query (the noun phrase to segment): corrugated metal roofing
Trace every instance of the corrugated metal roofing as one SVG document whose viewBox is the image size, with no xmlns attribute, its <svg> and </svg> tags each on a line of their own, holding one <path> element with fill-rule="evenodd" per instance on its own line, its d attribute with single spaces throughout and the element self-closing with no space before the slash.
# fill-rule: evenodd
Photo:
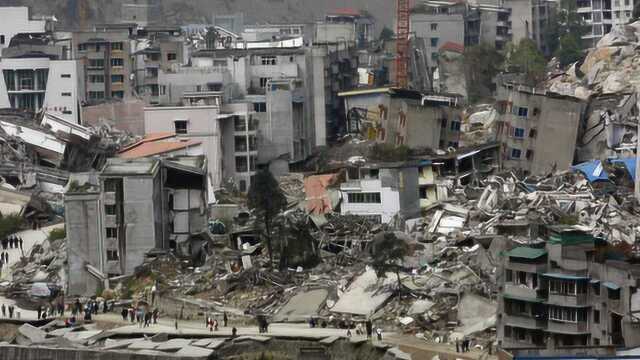
<svg viewBox="0 0 640 360">
<path fill-rule="evenodd" d="M 536 259 L 543 256 L 547 254 L 547 252 L 545 249 L 541 249 L 526 247 L 517 247 L 508 252 L 507 254 L 509 257 L 513 257 L 531 259 Z"/>
<path fill-rule="evenodd" d="M 608 175 L 602 164 L 600 160 L 595 160 L 591 161 L 585 162 L 572 166 L 571 168 L 573 171 L 577 171 L 583 174 L 589 182 L 602 181 L 608 181 L 609 179 Z"/>
</svg>

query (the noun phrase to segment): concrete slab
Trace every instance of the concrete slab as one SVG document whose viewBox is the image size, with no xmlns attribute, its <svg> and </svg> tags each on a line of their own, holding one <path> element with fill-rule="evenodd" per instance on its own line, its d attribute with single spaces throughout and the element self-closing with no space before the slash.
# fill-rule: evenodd
<svg viewBox="0 0 640 360">
<path fill-rule="evenodd" d="M 212 339 L 212 340 L 207 347 L 209 349 L 217 349 L 221 347 L 228 339 L 224 338 L 218 338 L 216 339 Z"/>
<path fill-rule="evenodd" d="M 328 337 L 319 341 L 319 343 L 323 344 L 328 345 L 332 344 L 339 339 L 341 338 L 337 336 L 330 336 L 332 337 Z"/>
<path fill-rule="evenodd" d="M 162 351 L 176 351 L 190 345 L 192 341 L 191 339 L 173 338 L 175 339 L 171 339 L 168 341 L 163 343 L 159 343 L 159 344 L 155 349 L 155 350 Z"/>
<path fill-rule="evenodd" d="M 497 303 L 476 295 L 465 293 L 458 305 L 458 319 L 462 325 L 455 330 L 467 336 L 477 332 L 482 331 L 490 327 L 495 326 L 496 318 Z"/>
<path fill-rule="evenodd" d="M 392 348 L 387 351 L 388 355 L 392 356 L 392 359 L 401 360 L 412 360 L 412 359 L 411 355 L 402 351 L 398 348 Z"/>
<path fill-rule="evenodd" d="M 109 350 L 122 349 L 127 348 L 127 347 L 135 342 L 139 341 L 139 339 L 127 339 L 121 340 L 107 339 L 103 348 L 101 349 L 105 350 Z"/>
<path fill-rule="evenodd" d="M 90 338 L 94 336 L 98 335 L 102 333 L 102 330 L 91 330 L 89 331 L 83 331 L 69 332 L 63 335 L 64 337 L 73 342 L 83 343 L 85 342 Z"/>
<path fill-rule="evenodd" d="M 291 298 L 274 316 L 273 321 L 276 322 L 280 322 L 284 321 L 293 322 L 307 321 L 312 316 L 317 316 L 319 310 L 326 300 L 329 292 L 325 289 L 317 289 L 304 292 L 300 292 Z"/>
<path fill-rule="evenodd" d="M 46 336 L 46 332 L 40 329 L 29 324 L 24 324 L 18 328 L 18 332 L 16 337 L 16 341 L 19 345 L 28 346 L 35 343 L 40 343 L 45 341 Z"/>
<path fill-rule="evenodd" d="M 264 343 L 268 342 L 271 338 L 270 337 L 260 336 L 241 336 L 235 339 L 234 338 L 234 342 L 251 341 L 259 342 Z"/>
<path fill-rule="evenodd" d="M 193 343 L 192 345 L 194 346 L 207 347 L 210 343 L 216 339 L 210 338 L 204 338 L 206 339 L 201 339 L 194 342 Z"/>
<path fill-rule="evenodd" d="M 183 358 L 195 357 L 200 358 L 208 358 L 212 353 L 213 355 L 214 350 L 199 347 L 191 346 L 186 346 L 181 349 L 175 353 L 175 356 Z"/>
<path fill-rule="evenodd" d="M 350 338 L 349 337 L 349 342 L 353 344 L 361 344 L 367 342 L 368 340 L 366 337 L 362 336 L 355 336 Z"/>
<path fill-rule="evenodd" d="M 156 348 L 159 344 L 159 343 L 154 342 L 147 340 L 139 340 L 135 342 L 134 342 L 128 346 L 128 349 L 133 350 L 152 350 Z"/>
<path fill-rule="evenodd" d="M 64 336 L 66 334 L 73 331 L 75 329 L 68 327 L 70 328 L 61 328 L 53 330 L 47 333 L 47 336 L 52 337 Z"/>
<path fill-rule="evenodd" d="M 393 293 L 397 281 L 394 274 L 389 273 L 386 278 L 379 280 L 374 270 L 370 269 L 362 274 L 353 282 L 331 310 L 332 312 L 353 314 L 367 316 L 372 315 L 378 308 L 382 306 Z"/>
<path fill-rule="evenodd" d="M 424 299 L 425 300 L 416 300 L 412 305 L 407 314 L 408 315 L 422 314 L 429 310 L 432 306 L 433 308 L 434 303 L 428 300 Z"/>
</svg>

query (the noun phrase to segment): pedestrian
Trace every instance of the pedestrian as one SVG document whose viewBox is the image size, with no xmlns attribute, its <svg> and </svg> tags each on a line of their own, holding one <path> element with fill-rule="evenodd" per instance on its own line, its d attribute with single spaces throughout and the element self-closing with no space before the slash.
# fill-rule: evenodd
<svg viewBox="0 0 640 360">
<path fill-rule="evenodd" d="M 460 353 L 460 344 L 458 339 L 456 339 L 455 342 L 456 349 L 456 353 Z"/>
<path fill-rule="evenodd" d="M 213 332 L 213 319 L 209 317 L 207 322 L 207 326 L 210 332 Z"/>
<path fill-rule="evenodd" d="M 10 247 L 12 250 L 15 246 L 15 237 L 14 239 L 13 234 L 10 239 Z"/>
<path fill-rule="evenodd" d="M 58 305 L 58 310 L 59 316 L 64 316 L 64 311 L 65 307 L 63 302 L 61 301 Z"/>
<path fill-rule="evenodd" d="M 175 321 L 174 326 L 175 324 L 175 329 L 178 330 L 178 320 L 176 317 Z"/>
<path fill-rule="evenodd" d="M 20 236 L 19 241 L 19 247 L 21 251 L 23 248 L 23 240 Z"/>
<path fill-rule="evenodd" d="M 157 324 L 157 323 L 159 312 L 157 308 L 156 307 L 153 311 L 153 324 Z"/>
<path fill-rule="evenodd" d="M 130 322 L 133 323 L 135 322 L 135 312 L 132 306 L 128 311 L 129 311 Z"/>
<path fill-rule="evenodd" d="M 237 331 L 236 327 L 233 327 L 232 330 L 232 337 L 236 337 Z"/>
<path fill-rule="evenodd" d="M 346 336 L 348 337 L 351 337 L 352 336 L 351 329 L 349 328 L 348 327 L 347 332 Z"/>
<path fill-rule="evenodd" d="M 123 321 L 127 321 L 128 314 L 128 310 L 125 308 L 124 307 L 121 311 L 121 315 L 123 319 Z"/>
<path fill-rule="evenodd" d="M 151 289 L 151 305 L 153 305 L 155 304 L 155 300 L 157 288 L 155 284 L 154 284 Z"/>
<path fill-rule="evenodd" d="M 461 351 L 465 352 L 468 352 L 468 348 L 469 342 L 468 338 L 465 337 L 463 340 L 462 346 L 463 350 Z"/>
<path fill-rule="evenodd" d="M 227 327 L 228 321 L 228 317 L 226 313 L 226 311 L 224 311 L 223 314 L 223 327 Z"/>
<path fill-rule="evenodd" d="M 14 306 L 12 305 L 10 305 L 8 311 L 9 309 L 9 318 L 13 318 L 14 308 Z"/>
<path fill-rule="evenodd" d="M 487 343 L 486 347 L 488 351 L 488 355 L 492 355 L 492 342 L 490 339 Z"/>
<path fill-rule="evenodd" d="M 152 315 L 150 312 L 146 312 L 148 313 L 145 313 L 145 322 L 144 327 L 149 327 L 150 323 L 151 323 Z"/>
<path fill-rule="evenodd" d="M 364 333 L 363 334 L 362 324 L 360 323 L 359 322 L 356 326 L 356 335 L 363 335 Z"/>
<path fill-rule="evenodd" d="M 6 309 L 5 304 L 2 304 L 1 307 L 2 316 L 5 317 L 6 317 Z"/>
<path fill-rule="evenodd" d="M 42 310 L 42 306 L 39 305 L 37 309 L 37 319 L 40 320 L 41 318 Z"/>
<path fill-rule="evenodd" d="M 372 337 L 373 329 L 371 320 L 367 320 L 365 323 L 367 338 L 371 338 Z"/>
<path fill-rule="evenodd" d="M 311 317 L 309 321 L 309 324 L 310 328 L 315 328 L 315 322 L 313 317 Z"/>
<path fill-rule="evenodd" d="M 45 310 L 47 309 L 43 310 L 42 315 L 42 319 L 45 320 L 47 316 L 47 310 Z"/>
<path fill-rule="evenodd" d="M 382 329 L 378 327 L 376 330 L 377 336 L 378 341 L 382 341 Z"/>
<path fill-rule="evenodd" d="M 8 240 L 6 237 L 2 239 L 2 249 L 5 250 L 7 249 L 8 241 Z"/>
<path fill-rule="evenodd" d="M 218 331 L 218 328 L 219 324 L 217 319 L 214 319 L 213 322 L 214 331 Z"/>
</svg>

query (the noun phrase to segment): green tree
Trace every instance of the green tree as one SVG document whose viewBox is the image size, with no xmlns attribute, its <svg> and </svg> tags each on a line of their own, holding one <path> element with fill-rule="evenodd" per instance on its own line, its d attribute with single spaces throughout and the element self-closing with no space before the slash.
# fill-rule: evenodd
<svg viewBox="0 0 640 360">
<path fill-rule="evenodd" d="M 581 37 L 590 32 L 590 28 L 583 19 L 577 12 L 577 5 L 575 1 L 567 0 L 562 0 L 559 9 L 551 14 L 550 19 L 544 33 L 544 39 L 547 46 L 547 53 L 557 57 L 562 66 L 567 66 L 582 58 L 582 51 L 586 48 Z"/>
<path fill-rule="evenodd" d="M 248 206 L 258 212 L 257 216 L 261 219 L 262 224 L 264 227 L 264 236 L 267 246 L 271 265 L 273 264 L 272 227 L 275 216 L 285 209 L 287 202 L 285 197 L 276 180 L 268 169 L 261 169 L 255 176 L 255 178 L 250 187 L 248 194 Z"/>
<path fill-rule="evenodd" d="M 543 55 L 538 49 L 535 43 L 529 39 L 523 39 L 515 46 L 510 46 L 508 58 L 508 67 L 510 71 L 524 74 L 526 83 L 533 86 L 544 80 L 546 73 L 546 61 Z"/>
<path fill-rule="evenodd" d="M 9 214 L 4 216 L 0 215 L 0 239 L 3 239 L 10 235 L 15 233 L 21 230 L 24 223 L 22 217 L 16 214 Z"/>
<path fill-rule="evenodd" d="M 482 101 L 491 97 L 493 92 L 493 84 L 495 76 L 501 72 L 504 62 L 504 57 L 495 47 L 485 43 L 472 46 L 465 48 L 463 59 L 464 69 L 467 86 L 468 95 L 470 103 L 475 103 Z"/>
<path fill-rule="evenodd" d="M 395 34 L 394 35 L 394 31 L 389 28 L 385 26 L 381 31 L 379 39 L 383 41 L 389 41 L 393 39 Z"/>
<path fill-rule="evenodd" d="M 388 272 L 395 273 L 398 285 L 398 291 L 401 297 L 402 293 L 402 285 L 400 277 L 400 272 L 404 258 L 408 255 L 409 249 L 408 245 L 404 240 L 400 239 L 392 232 L 384 232 L 375 236 L 371 244 L 372 267 L 374 268 L 378 277 L 385 277 Z"/>
</svg>

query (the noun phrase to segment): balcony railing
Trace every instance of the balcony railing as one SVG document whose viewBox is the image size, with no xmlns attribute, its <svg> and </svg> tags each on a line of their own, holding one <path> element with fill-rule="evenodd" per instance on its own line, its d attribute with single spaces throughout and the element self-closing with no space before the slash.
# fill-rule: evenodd
<svg viewBox="0 0 640 360">
<path fill-rule="evenodd" d="M 586 321 L 572 322 L 564 322 L 552 320 L 549 320 L 547 326 L 547 331 L 555 333 L 568 334 L 579 334 L 588 333 L 589 331 L 588 323 Z"/>
</svg>

